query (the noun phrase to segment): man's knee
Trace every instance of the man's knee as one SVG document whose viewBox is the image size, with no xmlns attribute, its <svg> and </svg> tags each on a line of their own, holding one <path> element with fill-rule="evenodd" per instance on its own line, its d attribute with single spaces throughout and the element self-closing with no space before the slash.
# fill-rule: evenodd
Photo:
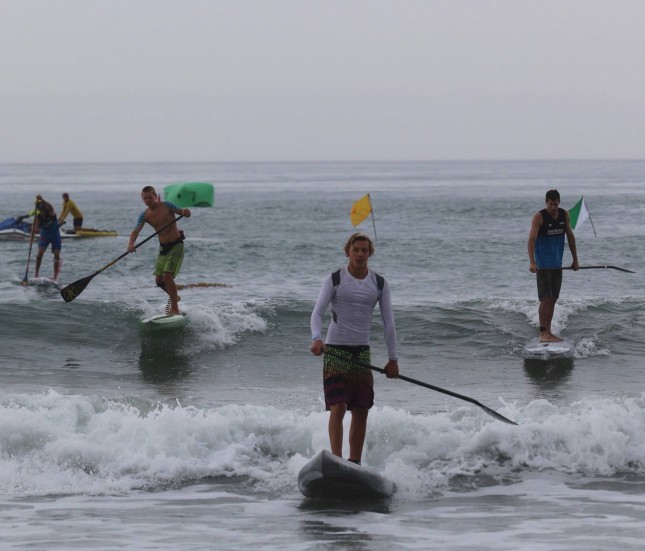
<svg viewBox="0 0 645 551">
<path fill-rule="evenodd" d="M 345 402 L 334 404 L 330 406 L 330 414 L 332 418 L 338 419 L 342 420 L 347 410 L 347 406 Z"/>
<path fill-rule="evenodd" d="M 158 276 L 155 279 L 156 285 L 164 290 L 165 290 L 166 286 L 164 279 L 163 279 Z"/>
</svg>

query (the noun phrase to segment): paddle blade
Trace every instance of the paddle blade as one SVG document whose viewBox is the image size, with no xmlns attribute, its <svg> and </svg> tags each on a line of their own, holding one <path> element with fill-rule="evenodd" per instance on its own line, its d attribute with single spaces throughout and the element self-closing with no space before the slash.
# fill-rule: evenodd
<svg viewBox="0 0 645 551">
<path fill-rule="evenodd" d="M 519 424 L 505 417 L 497 412 L 486 406 L 480 403 L 477 404 L 487 413 L 496 419 L 505 423 L 513 425 L 517 425 Z"/>
<path fill-rule="evenodd" d="M 95 274 L 86 277 L 70 284 L 62 289 L 60 293 L 63 299 L 67 302 L 71 302 L 80 295 L 87 286 Z"/>
</svg>

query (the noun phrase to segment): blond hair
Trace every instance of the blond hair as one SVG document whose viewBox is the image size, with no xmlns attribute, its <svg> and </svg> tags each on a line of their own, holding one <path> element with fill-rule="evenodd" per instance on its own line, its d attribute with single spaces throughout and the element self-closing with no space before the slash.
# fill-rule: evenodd
<svg viewBox="0 0 645 551">
<path fill-rule="evenodd" d="M 373 242 L 369 236 L 361 232 L 356 232 L 349 237 L 346 243 L 344 248 L 346 255 L 349 255 L 350 248 L 356 241 L 363 240 L 368 241 L 369 245 L 369 256 L 371 257 L 375 251 Z"/>
</svg>

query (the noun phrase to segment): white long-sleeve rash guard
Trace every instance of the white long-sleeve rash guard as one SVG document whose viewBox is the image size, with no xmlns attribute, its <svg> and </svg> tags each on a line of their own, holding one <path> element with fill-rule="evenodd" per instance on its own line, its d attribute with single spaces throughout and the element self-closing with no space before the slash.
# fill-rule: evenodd
<svg viewBox="0 0 645 551">
<path fill-rule="evenodd" d="M 395 325 L 389 286 L 385 280 L 380 299 L 375 273 L 368 269 L 368 275 L 363 279 L 354 278 L 344 266 L 340 272 L 340 283 L 334 288 L 331 275 L 324 280 L 312 314 L 310 323 L 313 340 L 321 339 L 323 327 L 323 316 L 330 302 L 333 316 L 328 329 L 326 344 L 356 346 L 369 344 L 369 335 L 374 307 L 378 301 L 384 328 L 384 336 L 390 360 L 398 360 Z"/>
</svg>

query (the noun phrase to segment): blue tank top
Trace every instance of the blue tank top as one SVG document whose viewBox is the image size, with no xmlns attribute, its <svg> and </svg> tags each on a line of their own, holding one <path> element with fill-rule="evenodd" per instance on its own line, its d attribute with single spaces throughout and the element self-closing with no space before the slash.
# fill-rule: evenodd
<svg viewBox="0 0 645 551">
<path fill-rule="evenodd" d="M 544 209 L 540 211 L 543 221 L 538 233 L 535 246 L 535 257 L 538 269 L 548 269 L 561 268 L 564 248 L 566 219 L 566 210 L 559 208 L 557 220 L 555 219 Z"/>
</svg>

